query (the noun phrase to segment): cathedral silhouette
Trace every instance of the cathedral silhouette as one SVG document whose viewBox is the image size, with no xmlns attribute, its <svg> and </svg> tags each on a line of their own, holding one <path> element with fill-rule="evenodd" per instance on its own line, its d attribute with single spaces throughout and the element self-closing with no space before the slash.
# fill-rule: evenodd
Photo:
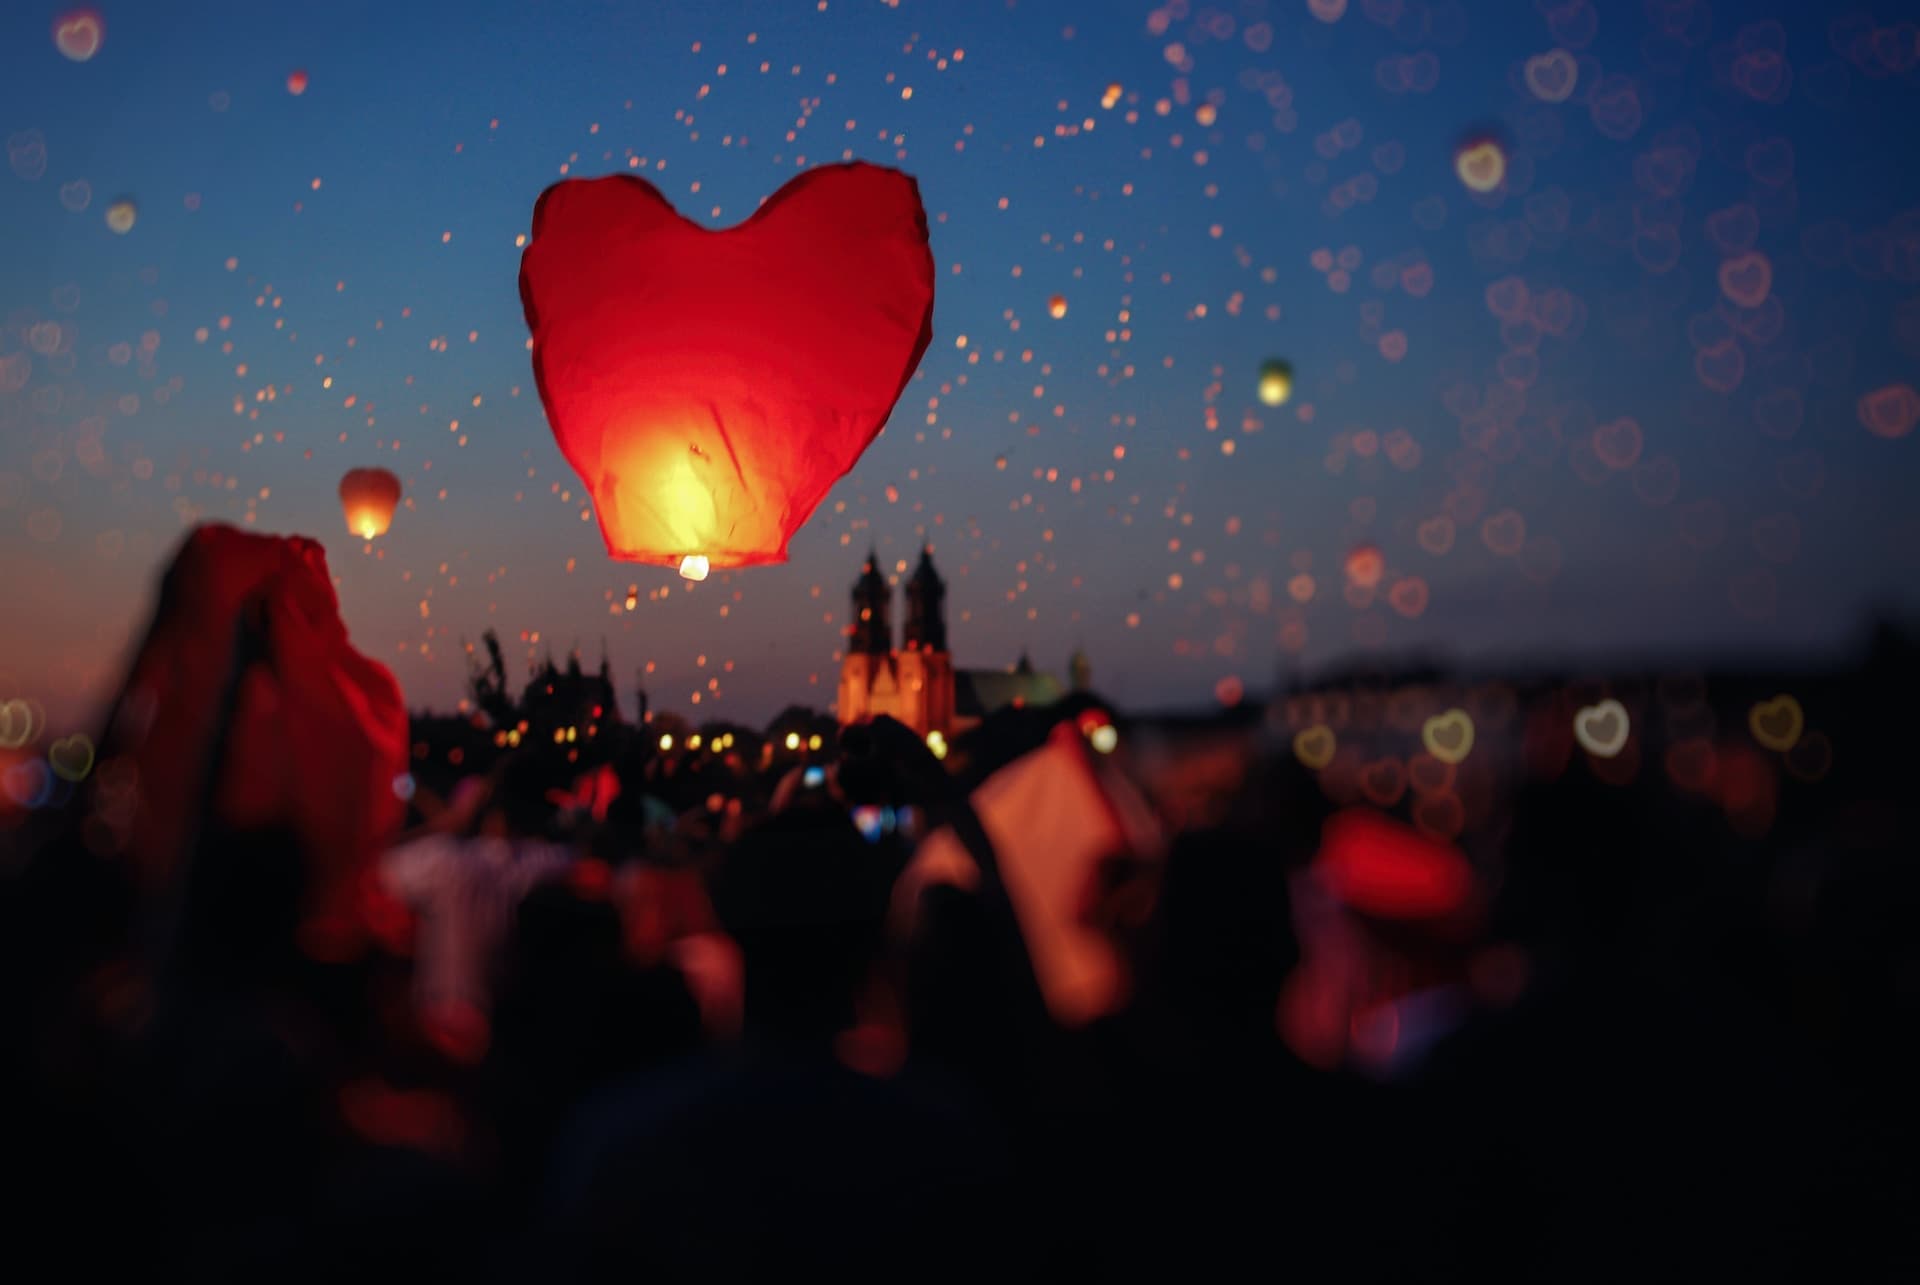
<svg viewBox="0 0 1920 1285">
<path fill-rule="evenodd" d="M 1015 664 L 1004 669 L 954 669 L 945 616 L 946 585 L 934 565 L 930 549 L 923 548 L 918 564 L 905 584 L 906 614 L 899 647 L 895 647 L 891 622 L 892 591 L 871 550 L 852 590 L 852 609 L 838 692 L 837 714 L 843 726 L 888 714 L 924 737 L 938 731 L 944 738 L 964 732 L 1002 706 L 1037 707 L 1054 703 L 1066 690 L 1053 675 L 1036 671 L 1024 652 Z M 1078 650 L 1068 663 L 1072 689 L 1085 690 L 1090 684 L 1090 665 Z"/>
</svg>

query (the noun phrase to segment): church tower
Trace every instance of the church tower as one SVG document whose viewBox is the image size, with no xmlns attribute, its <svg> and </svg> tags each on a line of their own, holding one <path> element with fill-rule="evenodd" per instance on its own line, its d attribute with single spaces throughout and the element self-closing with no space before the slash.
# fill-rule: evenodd
<svg viewBox="0 0 1920 1285">
<path fill-rule="evenodd" d="M 930 548 L 923 547 L 919 562 L 906 587 L 907 615 L 904 628 L 903 650 L 945 652 L 948 648 L 944 612 L 945 584 L 932 563 Z"/>
<path fill-rule="evenodd" d="M 884 656 L 892 650 L 893 644 L 890 622 L 891 593 L 885 578 L 878 570 L 876 554 L 871 549 L 861 575 L 853 587 L 849 653 Z"/>
<path fill-rule="evenodd" d="M 890 589 L 871 552 L 853 591 L 853 613 L 841 669 L 837 709 L 842 724 L 859 722 L 883 714 L 896 718 L 924 738 L 935 731 L 946 737 L 953 732 L 956 689 L 944 618 L 945 585 L 932 563 L 930 550 L 923 549 L 921 559 L 906 588 L 907 606 L 903 645 L 895 650 L 889 623 Z"/>
</svg>

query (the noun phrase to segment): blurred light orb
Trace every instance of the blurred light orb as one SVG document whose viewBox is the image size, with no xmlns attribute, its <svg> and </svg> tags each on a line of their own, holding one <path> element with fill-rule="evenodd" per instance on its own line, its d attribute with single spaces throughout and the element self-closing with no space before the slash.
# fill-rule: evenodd
<svg viewBox="0 0 1920 1285">
<path fill-rule="evenodd" d="M 84 779 L 94 765 L 95 750 L 91 740 L 85 733 L 76 733 L 70 736 L 54 741 L 48 750 L 48 758 L 52 771 L 63 780 L 76 783 Z"/>
<path fill-rule="evenodd" d="M 302 69 L 296 69 L 287 76 L 286 87 L 289 93 L 294 96 L 299 96 L 305 93 L 308 86 L 308 74 Z"/>
<path fill-rule="evenodd" d="M 25 746 L 36 732 L 38 720 L 32 705 L 25 700 L 18 698 L 0 702 L 0 749 L 15 749 Z"/>
<path fill-rule="evenodd" d="M 1465 710 L 1456 707 L 1428 718 L 1422 726 L 1422 741 L 1428 753 L 1443 763 L 1457 765 L 1467 757 L 1473 746 L 1475 729 L 1471 718 Z"/>
<path fill-rule="evenodd" d="M 1489 193 L 1498 189 L 1504 181 L 1507 168 L 1507 159 L 1505 151 L 1496 139 L 1479 137 L 1462 144 L 1455 154 L 1455 171 L 1461 182 L 1469 189 L 1478 193 Z"/>
<path fill-rule="evenodd" d="M 1793 696 L 1782 693 L 1769 700 L 1757 703 L 1749 710 L 1749 728 L 1755 740 L 1766 749 L 1782 753 L 1789 751 L 1798 743 L 1805 728 L 1804 710 Z"/>
<path fill-rule="evenodd" d="M 927 747 L 936 759 L 943 760 L 948 756 L 948 744 L 944 733 L 938 729 L 934 729 L 927 732 L 926 741 Z"/>
<path fill-rule="evenodd" d="M 1608 759 L 1616 757 L 1625 747 L 1629 737 L 1631 722 L 1624 705 L 1616 699 L 1608 698 L 1595 705 L 1582 708 L 1576 714 L 1574 722 L 1575 737 L 1585 751 L 1597 758 Z"/>
<path fill-rule="evenodd" d="M 1366 589 L 1376 588 L 1384 575 L 1384 558 L 1378 548 L 1370 544 L 1363 544 L 1350 551 L 1346 558 L 1345 569 L 1348 580 L 1353 584 Z"/>
<path fill-rule="evenodd" d="M 1055 319 L 1061 319 L 1066 315 L 1068 306 L 1065 297 L 1061 295 L 1054 295 L 1049 299 L 1048 306 L 1049 315 Z"/>
<path fill-rule="evenodd" d="M 1573 55 L 1564 49 L 1557 48 L 1528 59 L 1523 67 L 1523 74 L 1528 88 L 1540 101 L 1551 103 L 1565 102 L 1572 96 L 1579 80 L 1578 64 Z"/>
<path fill-rule="evenodd" d="M 371 540 L 387 532 L 402 494 L 402 484 L 393 473 L 383 468 L 352 469 L 343 476 L 339 486 L 339 493 L 348 530 L 366 540 Z"/>
<path fill-rule="evenodd" d="M 1088 737 L 1092 746 L 1100 754 L 1111 754 L 1118 745 L 1118 730 L 1112 723 L 1106 723 L 1094 728 Z"/>
<path fill-rule="evenodd" d="M 44 806 L 50 798 L 54 787 L 54 776 L 47 763 L 39 759 L 29 759 L 9 767 L 4 774 L 4 790 L 17 806 L 31 811 Z"/>
<path fill-rule="evenodd" d="M 1293 385 L 1293 372 L 1289 363 L 1278 359 L 1270 359 L 1261 365 L 1259 374 L 1258 393 L 1260 401 L 1267 406 L 1276 407 L 1283 405 L 1290 399 Z"/>
<path fill-rule="evenodd" d="M 104 19 L 95 9 L 79 8 L 64 13 L 55 18 L 52 29 L 54 43 L 61 54 L 73 62 L 86 62 L 98 53 L 104 41 L 105 25 Z"/>
<path fill-rule="evenodd" d="M 702 554 L 687 554 L 681 559 L 678 569 L 681 576 L 690 581 L 705 581 L 709 572 L 709 560 Z"/>
<path fill-rule="evenodd" d="M 1296 756 L 1302 764 L 1311 770 L 1317 771 L 1326 767 L 1332 760 L 1337 748 L 1337 738 L 1333 729 L 1321 722 L 1301 730 L 1294 738 L 1293 747 Z"/>
<path fill-rule="evenodd" d="M 138 215 L 137 204 L 132 200 L 125 197 L 112 203 L 105 212 L 105 221 L 110 230 L 117 234 L 124 235 L 134 227 Z"/>
</svg>

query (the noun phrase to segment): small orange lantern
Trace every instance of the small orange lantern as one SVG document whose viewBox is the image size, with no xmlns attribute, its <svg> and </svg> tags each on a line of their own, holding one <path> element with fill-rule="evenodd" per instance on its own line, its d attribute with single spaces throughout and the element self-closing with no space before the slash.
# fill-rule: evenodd
<svg viewBox="0 0 1920 1285">
<path fill-rule="evenodd" d="M 558 444 L 591 493 L 611 557 L 676 567 L 693 580 L 714 569 L 784 562 L 790 537 L 876 437 L 931 339 L 934 267 L 917 183 L 898 171 L 857 162 L 816 168 L 789 182 L 745 222 L 718 232 L 682 218 L 652 184 L 627 175 L 559 182 L 540 196 L 519 277 L 539 390 Z"/>
<path fill-rule="evenodd" d="M 368 541 L 388 532 L 394 511 L 402 496 L 402 483 L 392 472 L 383 468 L 361 468 L 351 470 L 342 477 L 339 491 L 347 527 L 353 533 Z"/>
<path fill-rule="evenodd" d="M 1384 574 L 1384 559 L 1379 549 L 1371 544 L 1362 544 L 1350 551 L 1346 557 L 1345 569 L 1348 580 L 1355 585 L 1369 590 L 1378 586 Z"/>
</svg>

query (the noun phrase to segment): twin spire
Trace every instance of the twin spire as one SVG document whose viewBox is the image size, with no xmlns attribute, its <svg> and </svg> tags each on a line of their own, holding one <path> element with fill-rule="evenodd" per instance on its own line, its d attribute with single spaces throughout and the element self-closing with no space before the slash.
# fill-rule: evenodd
<svg viewBox="0 0 1920 1285">
<path fill-rule="evenodd" d="M 948 643 L 944 613 L 945 583 L 933 565 L 930 548 L 923 547 L 918 565 L 906 583 L 907 612 L 902 639 L 904 650 L 948 651 Z M 879 571 L 877 553 L 871 547 L 861 575 L 853 587 L 851 651 L 884 656 L 894 650 L 890 619 L 892 595 L 885 576 Z"/>
</svg>

